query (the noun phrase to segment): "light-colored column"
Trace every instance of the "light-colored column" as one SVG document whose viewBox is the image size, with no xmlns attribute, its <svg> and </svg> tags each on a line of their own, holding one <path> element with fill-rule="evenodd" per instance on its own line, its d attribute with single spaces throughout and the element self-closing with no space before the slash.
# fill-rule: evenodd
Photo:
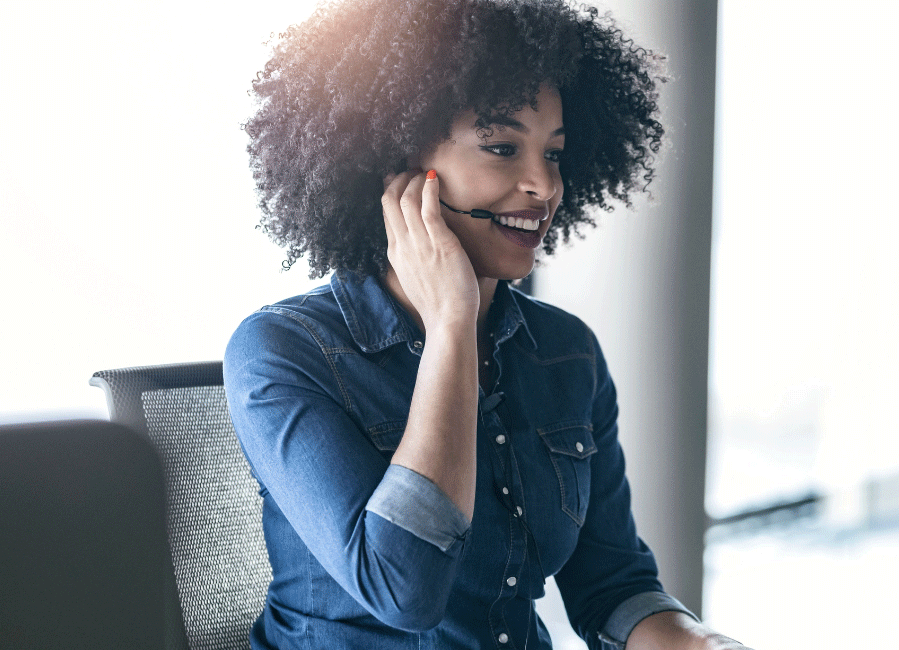
<svg viewBox="0 0 899 650">
<path fill-rule="evenodd" d="M 655 204 L 641 201 L 633 213 L 622 208 L 599 217 L 601 226 L 570 248 L 562 248 L 535 273 L 534 295 L 581 316 L 597 333 L 619 390 L 621 440 L 626 454 L 639 533 L 655 551 L 665 588 L 699 614 L 702 609 L 702 595 L 709 304 L 717 4 L 715 0 L 614 0 L 604 4 L 638 44 L 667 54 L 671 81 L 662 88 L 662 117 L 671 145 L 664 153 L 656 180 L 650 185 Z"/>
</svg>

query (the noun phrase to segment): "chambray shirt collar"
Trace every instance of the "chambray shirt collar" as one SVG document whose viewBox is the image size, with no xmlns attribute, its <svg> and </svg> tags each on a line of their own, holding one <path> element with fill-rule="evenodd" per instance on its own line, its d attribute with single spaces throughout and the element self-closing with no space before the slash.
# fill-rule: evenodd
<svg viewBox="0 0 899 650">
<path fill-rule="evenodd" d="M 410 342 L 422 335 L 410 317 L 384 288 L 375 276 L 362 276 L 346 270 L 339 270 L 332 275 L 330 283 L 337 303 L 353 338 L 363 351 L 370 353 L 377 352 L 397 343 Z M 510 338 L 521 328 L 533 349 L 537 350 L 537 345 L 519 306 L 519 301 L 525 299 L 509 288 L 507 282 L 499 281 L 494 298 L 494 307 L 498 316 L 495 321 L 494 335 L 496 342 L 501 343 Z"/>
<path fill-rule="evenodd" d="M 363 276 L 344 270 L 338 270 L 332 275 L 331 286 L 336 300 L 351 335 L 356 343 L 365 352 L 370 353 L 377 352 L 397 343 L 413 341 L 418 329 L 411 319 L 382 286 L 377 278 L 371 275 Z"/>
<path fill-rule="evenodd" d="M 538 347 L 520 307 L 520 301 L 528 300 L 524 295 L 511 289 L 506 281 L 499 281 L 494 296 L 493 307 L 498 315 L 495 322 L 494 337 L 498 343 L 502 343 L 513 336 L 520 327 L 523 331 L 523 338 L 535 351 Z"/>
</svg>

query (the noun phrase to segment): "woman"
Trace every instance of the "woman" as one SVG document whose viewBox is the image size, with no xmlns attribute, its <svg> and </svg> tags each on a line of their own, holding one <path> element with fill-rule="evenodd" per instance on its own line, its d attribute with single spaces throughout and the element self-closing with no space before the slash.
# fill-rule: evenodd
<svg viewBox="0 0 899 650">
<path fill-rule="evenodd" d="M 742 646 L 703 627 L 680 603 L 662 591 L 652 553 L 636 535 L 617 432 L 615 390 L 594 335 L 579 319 L 520 294 L 508 284 L 531 273 L 540 244 L 548 254 L 580 224 L 591 222 L 588 209 L 645 189 L 664 133 L 656 118 L 656 84 L 663 79 L 659 58 L 627 41 L 611 20 L 555 0 L 371 1 L 321 7 L 309 20 L 281 35 L 272 59 L 254 83 L 259 110 L 245 126 L 266 231 L 288 251 L 288 266 L 305 254 L 314 275 L 336 270 L 329 285 L 260 310 L 241 323 L 225 355 L 226 386 L 234 425 L 264 496 L 264 527 L 274 575 L 264 611 L 252 630 L 253 648 L 550 648 L 549 635 L 533 608 L 547 577 L 554 574 L 573 626 L 592 648 L 733 648 Z"/>
</svg>

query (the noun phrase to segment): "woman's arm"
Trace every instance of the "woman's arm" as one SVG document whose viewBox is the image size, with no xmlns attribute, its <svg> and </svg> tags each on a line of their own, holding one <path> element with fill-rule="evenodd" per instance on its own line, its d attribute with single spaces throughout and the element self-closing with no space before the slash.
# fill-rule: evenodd
<svg viewBox="0 0 899 650">
<path fill-rule="evenodd" d="M 401 441 L 392 459 L 392 464 L 406 467 L 431 480 L 446 494 L 468 519 L 472 518 L 474 506 L 476 457 L 475 450 L 477 390 L 477 353 L 473 322 L 470 327 L 445 327 L 429 330 L 420 364 L 406 428 Z"/>
<path fill-rule="evenodd" d="M 358 423 L 357 393 L 362 386 L 342 375 L 339 355 L 356 354 L 328 340 L 316 309 L 285 309 L 275 306 L 257 312 L 244 321 L 232 337 L 225 355 L 225 384 L 234 427 L 255 474 L 269 494 L 266 507 L 282 514 L 304 545 L 339 585 L 378 619 L 395 628 L 414 631 L 431 628 L 442 620 L 470 522 L 432 482 L 402 467 L 391 466 Z M 284 561 L 299 543 L 286 533 L 268 541 L 280 545 L 269 552 Z M 391 517 L 391 504 L 402 506 L 397 517 Z"/>
<path fill-rule="evenodd" d="M 438 199 L 439 180 L 405 171 L 389 183 L 382 200 L 388 243 L 388 259 L 406 300 L 410 303 L 425 328 L 426 338 L 407 424 L 402 440 L 392 459 L 392 464 L 403 466 L 433 481 L 470 520 L 473 514 L 475 489 L 478 380 L 476 331 L 480 294 L 473 268 L 457 237 L 449 230 L 442 218 Z"/>
<path fill-rule="evenodd" d="M 618 438 L 616 389 L 595 336 L 585 327 L 585 347 L 591 351 L 595 364 L 592 432 L 597 451 L 589 460 L 590 500 L 585 520 L 578 534 L 578 542 L 572 555 L 556 576 L 556 581 L 565 602 L 567 613 L 574 629 L 593 650 L 609 647 L 602 642 L 621 648 L 638 623 L 657 613 L 680 610 L 685 617 L 692 619 L 683 605 L 663 591 L 654 557 L 650 550 L 638 536 L 631 511 L 630 490 L 625 471 L 625 459 Z"/>
<path fill-rule="evenodd" d="M 595 336 L 590 332 L 588 337 L 596 358 L 596 384 L 593 411 L 594 437 L 598 452 L 592 457 L 591 501 L 575 552 L 556 577 L 572 623 L 591 648 L 607 647 L 600 639 L 627 650 L 747 650 L 741 644 L 710 629 L 693 616 L 677 601 L 662 591 L 653 555 L 637 535 L 630 507 L 630 492 L 625 473 L 624 459 L 617 433 L 617 406 L 616 391 Z"/>
</svg>

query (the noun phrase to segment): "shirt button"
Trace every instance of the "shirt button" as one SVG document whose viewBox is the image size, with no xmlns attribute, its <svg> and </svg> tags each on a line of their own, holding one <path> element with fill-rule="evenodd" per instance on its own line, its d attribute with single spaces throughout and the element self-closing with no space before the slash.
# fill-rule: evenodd
<svg viewBox="0 0 899 650">
<path fill-rule="evenodd" d="M 513 576 L 514 577 L 509 577 L 506 582 L 510 587 L 514 587 L 517 583 L 517 579 Z"/>
<path fill-rule="evenodd" d="M 501 434 L 498 434 L 495 439 L 497 443 L 501 445 L 505 443 L 506 439 L 505 435 Z"/>
<path fill-rule="evenodd" d="M 523 511 L 521 507 L 519 506 L 516 507 L 517 513 L 520 517 L 523 513 Z"/>
<path fill-rule="evenodd" d="M 502 490 L 502 491 L 504 495 L 508 495 L 509 494 L 509 490 L 507 487 L 503 487 Z"/>
<path fill-rule="evenodd" d="M 423 344 L 421 341 L 417 340 L 413 342 L 413 347 L 417 348 L 415 349 L 419 349 L 423 348 Z"/>
<path fill-rule="evenodd" d="M 577 442 L 576 444 L 576 448 L 578 452 L 583 452 L 584 448 L 583 444 L 581 442 Z"/>
<path fill-rule="evenodd" d="M 508 642 L 509 638 L 507 634 L 505 633 L 501 633 L 498 637 L 498 641 L 502 644 L 504 644 Z"/>
</svg>

